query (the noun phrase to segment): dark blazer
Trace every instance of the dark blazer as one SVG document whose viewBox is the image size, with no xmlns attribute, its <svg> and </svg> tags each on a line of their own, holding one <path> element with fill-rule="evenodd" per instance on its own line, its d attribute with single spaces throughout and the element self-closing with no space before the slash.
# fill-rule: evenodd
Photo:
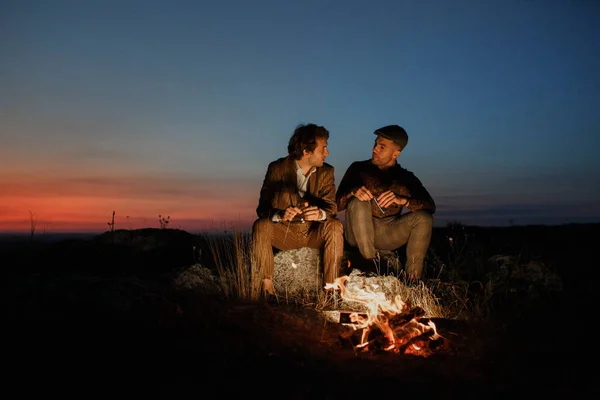
<svg viewBox="0 0 600 400">
<path fill-rule="evenodd" d="M 337 207 L 335 197 L 336 190 L 334 180 L 334 167 L 326 163 L 322 167 L 318 167 L 309 179 L 304 199 L 300 197 L 297 187 L 296 161 L 290 157 L 284 157 L 269 163 L 267 170 L 260 192 L 259 204 L 256 211 L 259 218 L 270 218 L 279 211 L 281 216 L 284 210 L 290 206 L 298 206 L 305 202 L 317 206 L 326 212 L 328 218 L 337 217 Z"/>
</svg>

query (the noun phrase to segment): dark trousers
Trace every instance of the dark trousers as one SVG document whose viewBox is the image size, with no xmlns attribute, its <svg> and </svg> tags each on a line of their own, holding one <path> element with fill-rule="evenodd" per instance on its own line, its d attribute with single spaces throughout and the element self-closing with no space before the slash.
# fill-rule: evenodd
<svg viewBox="0 0 600 400">
<path fill-rule="evenodd" d="M 340 220 L 330 218 L 321 222 L 291 223 L 285 222 L 275 223 L 267 218 L 262 218 L 255 221 L 252 228 L 253 241 L 256 260 L 263 279 L 273 279 L 274 269 L 274 260 L 273 247 L 282 250 L 290 250 L 305 247 L 320 249 L 322 253 L 323 265 L 323 283 L 333 283 L 338 276 L 343 255 L 343 226 Z"/>
<path fill-rule="evenodd" d="M 387 217 L 377 218 L 372 216 L 371 201 L 361 201 L 353 197 L 347 204 L 345 218 L 346 225 L 345 232 L 345 237 L 349 245 L 358 248 L 363 258 L 368 259 L 373 259 L 377 257 L 377 250 L 394 250 L 406 244 L 406 254 L 407 258 L 406 271 L 411 279 L 420 279 L 422 275 L 424 259 L 431 240 L 433 221 L 433 216 L 427 211 L 410 212 L 403 215 L 395 215 Z"/>
</svg>

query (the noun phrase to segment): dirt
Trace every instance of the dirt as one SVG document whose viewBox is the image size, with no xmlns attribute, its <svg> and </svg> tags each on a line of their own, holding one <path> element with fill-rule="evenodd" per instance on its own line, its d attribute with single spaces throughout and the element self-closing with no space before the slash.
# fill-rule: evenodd
<svg viewBox="0 0 600 400">
<path fill-rule="evenodd" d="M 16 267 L 3 269 L 0 291 L 3 341 L 3 388 L 6 393 L 17 393 L 21 396 L 59 396 L 63 398 L 134 396 L 138 398 L 217 397 L 237 395 L 285 398 L 345 398 L 349 396 L 475 396 L 576 395 L 598 393 L 595 363 L 598 357 L 594 326 L 596 316 L 598 275 L 595 268 L 593 248 L 573 239 L 573 249 L 556 255 L 565 283 L 565 291 L 555 298 L 541 298 L 535 303 L 482 320 L 434 320 L 439 333 L 449 340 L 450 346 L 427 357 L 356 349 L 357 335 L 348 334 L 350 327 L 327 320 L 313 308 L 270 302 L 243 303 L 212 296 L 176 292 L 166 289 L 170 278 L 161 278 L 162 270 L 157 268 L 150 282 L 136 272 L 143 269 L 147 260 L 126 271 L 121 265 L 131 266 L 130 257 L 120 264 L 106 265 L 118 255 L 114 251 L 101 258 L 97 249 L 88 245 L 76 253 L 70 246 L 51 259 L 52 253 L 16 252 L 12 243 L 1 259 Z M 562 229 L 554 237 L 564 237 Z"/>
<path fill-rule="evenodd" d="M 22 395 L 95 396 L 114 394 L 158 397 L 246 395 L 293 398 L 337 398 L 349 395 L 389 394 L 396 396 L 421 393 L 427 395 L 589 393 L 596 392 L 591 370 L 587 365 L 593 351 L 591 330 L 587 339 L 583 324 L 578 338 L 569 339 L 569 333 L 577 326 L 568 314 L 550 316 L 538 310 L 509 324 L 485 321 L 434 320 L 440 334 L 448 339 L 449 346 L 426 357 L 356 349 L 357 337 L 350 327 L 329 321 L 313 308 L 264 302 L 241 303 L 203 296 L 159 297 L 120 311 L 93 303 L 91 295 L 86 300 L 58 302 L 59 293 L 55 293 L 50 301 L 46 297 L 46 307 L 36 307 L 34 312 L 9 315 L 5 322 L 5 361 L 10 365 L 7 383 L 16 387 Z"/>
</svg>

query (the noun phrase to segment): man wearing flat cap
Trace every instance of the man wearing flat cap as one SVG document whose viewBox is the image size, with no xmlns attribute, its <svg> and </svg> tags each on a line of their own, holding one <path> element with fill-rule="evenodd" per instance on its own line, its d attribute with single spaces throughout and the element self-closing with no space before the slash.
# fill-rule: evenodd
<svg viewBox="0 0 600 400">
<path fill-rule="evenodd" d="M 396 160 L 408 143 L 408 136 L 405 130 L 397 125 L 389 125 L 373 131 L 376 136 L 371 158 L 367 160 L 353 162 L 346 171 L 335 194 L 339 213 L 345 210 L 345 239 L 350 246 L 357 248 L 364 259 L 381 263 L 381 254 L 389 254 L 406 244 L 406 260 L 405 271 L 410 280 L 419 280 L 422 276 L 424 259 L 430 243 L 436 206 L 434 201 L 419 179 L 411 172 L 401 166 Z"/>
</svg>

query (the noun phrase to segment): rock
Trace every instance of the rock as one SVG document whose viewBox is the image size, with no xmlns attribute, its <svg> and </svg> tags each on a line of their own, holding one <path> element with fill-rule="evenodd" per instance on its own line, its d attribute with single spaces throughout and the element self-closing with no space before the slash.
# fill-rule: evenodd
<svg viewBox="0 0 600 400">
<path fill-rule="evenodd" d="M 349 274 L 341 279 L 345 288 L 339 308 L 346 311 L 369 312 L 374 312 L 374 306 L 379 312 L 384 309 L 397 314 L 402 303 L 407 303 L 408 308 L 419 307 L 425 311 L 425 316 L 431 318 L 442 318 L 448 316 L 448 311 L 442 306 L 441 302 L 428 287 L 423 284 L 411 284 L 404 282 L 392 275 L 380 275 L 369 272 L 364 272 L 354 268 Z"/>
<path fill-rule="evenodd" d="M 498 284 L 503 284 L 510 283 L 511 287 L 523 290 L 523 289 L 530 290 L 535 287 L 536 289 L 551 292 L 558 292 L 563 290 L 563 283 L 561 278 L 555 270 L 541 261 L 537 260 L 532 260 L 526 263 L 519 263 L 514 256 L 502 255 L 493 255 L 488 261 L 490 273 L 488 273 L 490 280 Z"/>
<path fill-rule="evenodd" d="M 174 288 L 181 290 L 192 291 L 203 294 L 212 295 L 217 295 L 222 293 L 218 278 L 208 269 L 199 264 L 195 264 L 190 267 L 183 270 L 176 278 L 173 282 Z"/>
<path fill-rule="evenodd" d="M 274 256 L 274 288 L 278 296 L 295 299 L 302 299 L 316 294 L 321 284 L 321 256 L 319 250 L 305 247 L 300 249 L 281 251 Z"/>
</svg>

